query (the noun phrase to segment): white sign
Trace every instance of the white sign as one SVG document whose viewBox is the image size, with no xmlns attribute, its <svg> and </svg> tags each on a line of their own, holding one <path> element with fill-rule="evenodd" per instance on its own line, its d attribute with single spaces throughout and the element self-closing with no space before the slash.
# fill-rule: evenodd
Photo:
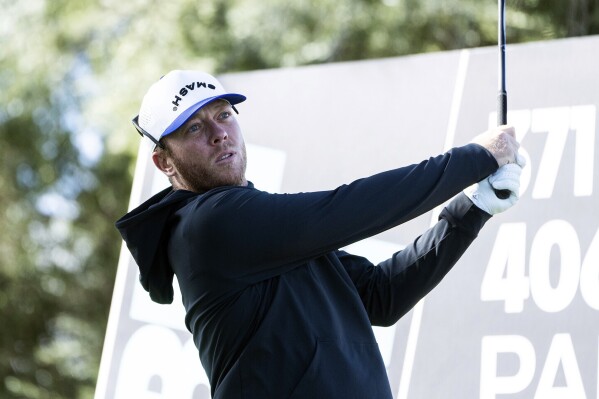
<svg viewBox="0 0 599 399">
<path fill-rule="evenodd" d="M 515 125 L 527 163 L 523 176 L 522 195 L 516 207 L 490 220 L 472 246 L 440 285 L 392 328 L 375 329 L 395 399 L 456 398 L 598 398 L 599 366 L 599 205 L 597 166 L 597 108 L 599 104 L 599 37 L 591 37 L 509 46 L 507 72 L 509 110 L 508 122 Z M 497 53 L 495 47 L 406 57 L 234 74 L 219 77 L 227 89 L 245 94 L 249 99 L 238 106 L 240 123 L 248 146 L 248 178 L 260 189 L 273 192 L 293 192 L 329 189 L 384 170 L 420 161 L 456 145 L 462 145 L 495 123 Z M 210 398 L 210 389 L 190 333 L 186 329 L 180 296 L 170 305 L 155 305 L 139 284 L 137 267 L 125 248 L 121 256 L 95 398 Z M 406 224 L 346 248 L 377 263 L 410 242 L 436 221 L 437 209 Z M 131 209 L 167 184 L 149 159 L 150 148 L 141 146 L 130 205 Z"/>
</svg>

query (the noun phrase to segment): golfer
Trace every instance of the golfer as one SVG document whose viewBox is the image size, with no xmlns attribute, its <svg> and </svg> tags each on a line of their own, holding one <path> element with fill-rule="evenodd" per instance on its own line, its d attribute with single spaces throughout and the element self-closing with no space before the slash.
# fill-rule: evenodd
<svg viewBox="0 0 599 399">
<path fill-rule="evenodd" d="M 173 276 L 177 277 L 186 313 L 185 324 L 191 333 L 210 382 L 213 397 L 223 399 L 250 398 L 355 398 L 364 399 L 393 398 L 372 326 L 392 326 L 439 283 L 466 250 L 490 216 L 510 208 L 518 198 L 520 170 L 517 141 L 512 127 L 503 126 L 477 136 L 472 142 L 416 164 L 376 174 L 327 191 L 290 194 L 268 194 L 245 179 L 246 149 L 234 107 L 246 99 L 243 95 L 228 93 L 214 77 L 198 71 L 171 71 L 149 88 L 134 123 L 141 134 L 154 142 L 152 161 L 172 184 L 115 223 L 140 268 L 140 281 L 153 301 L 165 304 L 173 302 Z M 386 230 L 421 215 L 452 198 L 434 226 L 402 250 L 376 266 L 364 258 L 338 249 Z M 511 190 L 510 197 L 502 200 L 495 196 L 493 189 Z"/>
</svg>

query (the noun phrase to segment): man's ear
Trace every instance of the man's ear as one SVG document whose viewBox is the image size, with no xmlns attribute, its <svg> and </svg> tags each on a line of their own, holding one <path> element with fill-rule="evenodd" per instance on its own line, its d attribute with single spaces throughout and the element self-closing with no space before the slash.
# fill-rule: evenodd
<svg viewBox="0 0 599 399">
<path fill-rule="evenodd" d="M 171 160 L 164 151 L 157 150 L 152 153 L 152 159 L 156 167 L 164 173 L 168 177 L 172 177 L 175 173 L 175 169 L 173 164 Z"/>
</svg>

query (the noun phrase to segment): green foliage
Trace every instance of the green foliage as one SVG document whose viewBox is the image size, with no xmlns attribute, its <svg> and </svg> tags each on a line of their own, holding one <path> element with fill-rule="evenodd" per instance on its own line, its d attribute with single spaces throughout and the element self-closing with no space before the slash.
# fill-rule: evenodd
<svg viewBox="0 0 599 399">
<path fill-rule="evenodd" d="M 153 0 L 0 0 L 0 141 L 0 224 L 3 228 L 0 251 L 0 398 L 89 398 L 93 395 L 121 241 L 112 223 L 126 211 L 139 138 L 129 124 L 147 87 L 167 70 L 178 68 L 196 68 L 215 73 L 384 57 L 496 44 L 497 3 L 486 0 L 344 0 L 227 0 L 160 2 Z M 599 33 L 599 0 L 508 0 L 508 43 Z"/>
</svg>

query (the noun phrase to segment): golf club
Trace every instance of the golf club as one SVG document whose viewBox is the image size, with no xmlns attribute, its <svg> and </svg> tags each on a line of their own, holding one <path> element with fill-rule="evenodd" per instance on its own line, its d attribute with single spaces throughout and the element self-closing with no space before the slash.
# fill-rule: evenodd
<svg viewBox="0 0 599 399">
<path fill-rule="evenodd" d="M 499 58 L 498 96 L 497 99 L 497 122 L 498 126 L 507 124 L 507 98 L 505 72 L 505 47 L 506 43 L 505 36 L 505 0 L 498 0 L 498 36 Z M 509 190 L 495 190 L 496 196 L 500 199 L 507 199 L 511 194 Z"/>
</svg>

